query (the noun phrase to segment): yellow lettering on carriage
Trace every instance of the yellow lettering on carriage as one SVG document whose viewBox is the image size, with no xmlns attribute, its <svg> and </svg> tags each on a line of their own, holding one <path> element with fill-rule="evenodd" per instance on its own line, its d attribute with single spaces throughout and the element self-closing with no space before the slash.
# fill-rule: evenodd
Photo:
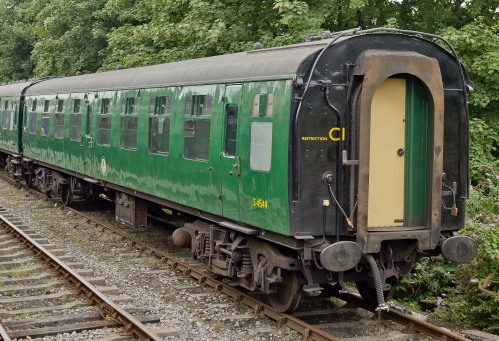
<svg viewBox="0 0 499 341">
<path fill-rule="evenodd" d="M 253 199 L 253 206 L 262 209 L 268 209 L 268 201 L 260 199 L 254 198 Z"/>
<path fill-rule="evenodd" d="M 345 141 L 346 137 L 346 132 L 345 128 L 333 127 L 329 132 L 329 137 L 331 140 L 336 142 L 342 140 L 340 141 Z"/>
</svg>

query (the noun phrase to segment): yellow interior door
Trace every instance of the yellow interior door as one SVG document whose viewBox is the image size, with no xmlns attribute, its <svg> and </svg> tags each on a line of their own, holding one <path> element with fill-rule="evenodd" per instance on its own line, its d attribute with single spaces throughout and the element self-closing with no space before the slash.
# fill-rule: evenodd
<svg viewBox="0 0 499 341">
<path fill-rule="evenodd" d="M 369 165 L 368 219 L 367 227 L 379 227 L 402 226 L 404 215 L 404 176 L 405 154 L 406 79 L 388 78 L 377 89 L 372 101 L 371 112 L 370 148 Z"/>
</svg>

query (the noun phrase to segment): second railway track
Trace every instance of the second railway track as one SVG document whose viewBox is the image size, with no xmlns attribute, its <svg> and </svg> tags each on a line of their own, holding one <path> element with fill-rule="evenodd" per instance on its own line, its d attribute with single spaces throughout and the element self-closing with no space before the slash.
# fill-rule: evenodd
<svg viewBox="0 0 499 341">
<path fill-rule="evenodd" d="M 395 311 L 388 314 L 383 313 L 384 318 L 395 320 L 403 325 L 396 327 L 394 322 L 372 321 L 373 314 L 366 311 L 359 313 L 362 302 L 354 296 L 343 296 L 343 299 L 356 303 L 354 308 L 334 307 L 329 303 L 325 310 L 320 307 L 309 308 L 310 312 L 299 312 L 293 316 L 280 314 L 276 312 L 257 296 L 249 295 L 212 278 L 199 268 L 198 264 L 192 263 L 184 257 L 189 253 L 173 255 L 167 251 L 166 238 L 158 238 L 158 233 L 144 228 L 133 229 L 109 228 L 90 215 L 68 209 L 63 211 L 57 210 L 74 222 L 74 230 L 86 230 L 91 241 L 105 239 L 103 229 L 111 230 L 115 237 L 111 247 L 124 254 L 135 253 L 137 259 L 143 254 L 156 258 L 169 265 L 175 275 L 169 278 L 157 277 L 157 283 L 142 284 L 156 291 L 160 285 L 174 287 L 175 294 L 158 295 L 160 299 L 171 300 L 173 295 L 177 296 L 171 304 L 184 300 L 188 307 L 186 313 L 186 328 L 207 326 L 212 331 L 219 331 L 222 339 L 228 328 L 227 324 L 253 331 L 246 335 L 248 340 L 258 339 L 259 335 L 263 333 L 263 339 L 272 339 L 275 335 L 278 339 L 299 340 L 337 340 L 336 334 L 348 338 L 359 336 L 378 334 L 381 339 L 401 339 L 401 330 L 405 328 L 407 339 L 423 339 L 416 332 L 422 333 L 438 339 L 455 340 L 467 340 L 463 337 L 452 332 L 415 319 Z M 210 292 L 221 292 L 228 295 L 226 303 L 216 303 L 208 309 L 199 307 L 202 297 L 210 297 Z M 181 339 L 199 339 L 192 333 L 185 334 L 180 333 Z M 219 321 L 220 312 L 233 311 L 225 320 Z M 364 330 L 346 334 L 341 329 L 363 328 Z M 158 275 L 169 270 L 150 270 Z M 147 272 L 147 266 L 132 265 Z M 272 321 L 262 322 L 264 316 L 269 317 Z M 202 285 L 207 285 L 213 289 L 206 290 Z M 135 237 L 130 237 L 130 232 L 135 233 Z M 201 315 L 197 322 L 195 315 Z M 253 320 L 254 324 L 243 322 Z M 216 316 L 208 316 L 211 311 Z M 342 314 L 345 321 L 341 322 Z M 116 239 L 122 241 L 116 244 Z M 140 235 L 149 237 L 141 238 Z M 154 246 L 150 247 L 153 240 Z M 129 248 L 131 245 L 135 250 Z M 236 306 L 240 308 L 231 309 Z"/>
</svg>

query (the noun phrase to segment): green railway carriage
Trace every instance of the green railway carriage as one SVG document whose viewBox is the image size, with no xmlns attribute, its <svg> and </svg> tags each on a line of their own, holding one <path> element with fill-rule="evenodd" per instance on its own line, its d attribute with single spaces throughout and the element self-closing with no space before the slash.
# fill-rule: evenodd
<svg viewBox="0 0 499 341">
<path fill-rule="evenodd" d="M 287 182 L 289 131 L 281 129 L 290 125 L 293 78 L 292 70 L 317 46 L 283 58 L 280 52 L 237 54 L 130 70 L 47 80 L 29 88 L 26 93 L 27 112 L 25 117 L 24 156 L 74 172 L 82 176 L 124 187 L 235 221 L 243 222 L 283 234 L 289 235 L 288 192 Z"/>
<path fill-rule="evenodd" d="M 18 122 L 22 122 L 22 155 L 7 160 L 23 165 L 22 173 L 29 185 L 34 185 L 69 204 L 74 196 L 91 196 L 102 192 L 115 199 L 117 219 L 134 224 L 144 223 L 147 204 L 151 203 L 189 214 L 188 223 L 174 232 L 172 239 L 177 246 L 190 247 L 195 258 L 204 260 L 209 270 L 244 288 L 267 292 L 274 307 L 284 312 L 296 309 L 304 292 L 319 293 L 331 284 L 354 280 L 364 298 L 384 309 L 384 298 L 392 292 L 399 279 L 408 273 L 420 257 L 442 253 L 450 261 L 468 262 L 477 250 L 473 240 L 456 234 L 464 224 L 464 210 L 468 187 L 468 132 L 467 93 L 472 87 L 453 49 L 438 37 L 415 32 L 380 29 L 367 31 L 345 31 L 324 39 L 295 45 L 132 69 L 45 80 L 23 88 Z M 445 49 L 431 40 L 439 39 Z"/>
<path fill-rule="evenodd" d="M 5 167 L 6 165 L 11 176 L 20 178 L 22 173 L 22 165 L 20 159 L 22 152 L 22 121 L 19 113 L 23 105 L 23 94 L 26 88 L 33 83 L 29 82 L 19 82 L 0 86 L 0 156 L 0 166 Z"/>
<path fill-rule="evenodd" d="M 22 138 L 19 130 L 22 125 L 19 121 L 18 113 L 22 104 L 21 100 L 24 90 L 32 83 L 28 82 L 20 82 L 0 86 L 0 151 L 7 153 L 15 153 L 20 154 L 22 153 L 20 139 Z"/>
</svg>

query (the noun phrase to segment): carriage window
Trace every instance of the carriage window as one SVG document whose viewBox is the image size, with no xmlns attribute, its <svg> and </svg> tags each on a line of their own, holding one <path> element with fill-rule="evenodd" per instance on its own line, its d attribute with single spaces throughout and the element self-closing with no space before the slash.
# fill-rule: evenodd
<svg viewBox="0 0 499 341">
<path fill-rule="evenodd" d="M 62 113 L 55 113 L 55 126 L 54 137 L 60 139 L 62 139 L 64 136 L 64 114 Z"/>
<path fill-rule="evenodd" d="M 41 115 L 41 136 L 48 136 L 49 134 L 49 123 L 50 119 L 49 108 L 49 100 L 45 100 L 43 104 L 43 111 Z"/>
<path fill-rule="evenodd" d="M 204 161 L 209 159 L 210 133 L 210 119 L 199 119 L 197 120 L 185 120 L 184 125 L 184 156 L 186 159 L 197 160 L 202 160 Z"/>
<path fill-rule="evenodd" d="M 253 117 L 262 117 L 266 116 L 268 117 L 273 116 L 274 112 L 274 95 L 271 93 L 262 93 L 254 95 L 252 114 Z"/>
<path fill-rule="evenodd" d="M 252 122 L 251 125 L 250 159 L 250 166 L 252 170 L 268 172 L 271 167 L 272 145 L 272 122 Z"/>
<path fill-rule="evenodd" d="M 3 115 L 2 120 L 2 128 L 4 129 L 8 129 L 11 124 L 11 111 L 9 111 L 9 101 L 4 101 L 3 105 L 4 109 Z"/>
<path fill-rule="evenodd" d="M 112 102 L 112 98 L 103 98 L 98 101 L 97 132 L 97 137 L 96 141 L 98 145 L 105 146 L 110 146 L 111 142 L 111 122 Z"/>
<path fill-rule="evenodd" d="M 111 140 L 111 115 L 99 115 L 98 117 L 97 138 L 97 144 L 103 146 L 110 146 Z"/>
<path fill-rule="evenodd" d="M 32 100 L 32 104 L 31 111 L 33 111 L 33 112 L 37 110 L 37 100 L 35 99 L 36 100 Z"/>
<path fill-rule="evenodd" d="M 79 99 L 74 99 L 73 102 L 73 113 L 79 113 L 81 109 L 81 100 Z"/>
<path fill-rule="evenodd" d="M 74 99 L 73 102 L 73 111 L 71 115 L 70 116 L 70 140 L 75 141 L 81 141 L 81 116 L 80 112 L 81 108 L 81 100 L 79 99 Z"/>
<path fill-rule="evenodd" d="M 64 110 L 64 100 L 61 99 L 57 101 L 56 110 L 56 112 L 63 112 Z"/>
<path fill-rule="evenodd" d="M 185 114 L 187 116 L 207 116 L 211 115 L 212 105 L 212 99 L 211 95 L 194 95 L 186 97 Z"/>
<path fill-rule="evenodd" d="M 17 126 L 17 114 L 16 116 L 17 110 L 17 105 L 15 102 L 11 101 L 10 104 L 10 115 L 9 130 L 14 130 L 14 127 Z"/>
<path fill-rule="evenodd" d="M 148 147 L 150 153 L 164 154 L 168 154 L 169 150 L 170 128 L 170 118 L 169 114 L 171 113 L 171 97 L 167 96 L 160 97 L 152 97 L 150 101 L 149 134 L 149 140 Z"/>
<path fill-rule="evenodd" d="M 237 127 L 238 109 L 238 105 L 227 105 L 226 110 L 226 118 L 225 141 L 225 156 L 236 156 Z"/>
<path fill-rule="evenodd" d="M 186 98 L 185 110 L 184 133 L 184 158 L 188 159 L 205 161 L 209 159 L 210 137 L 210 119 L 212 103 L 212 99 L 211 95 L 191 95 Z"/>
<path fill-rule="evenodd" d="M 138 119 L 137 115 L 121 115 L 120 132 L 120 144 L 121 148 L 131 150 L 137 150 L 137 133 Z"/>
<path fill-rule="evenodd" d="M 154 153 L 163 154 L 167 154 L 169 151 L 170 122 L 170 117 L 149 117 L 149 152 Z"/>
<path fill-rule="evenodd" d="M 137 150 L 137 139 L 138 117 L 137 115 L 139 106 L 139 97 L 129 97 L 124 99 L 123 98 L 121 109 L 122 114 L 120 124 L 120 144 L 121 148 L 131 150 Z"/>
<path fill-rule="evenodd" d="M 64 112 L 63 114 L 64 108 L 64 99 L 63 101 L 62 99 L 57 101 L 56 106 L 54 134 L 54 137 L 58 139 L 62 139 L 64 136 Z"/>
<path fill-rule="evenodd" d="M 127 97 L 129 98 L 125 98 L 122 100 L 121 109 L 121 113 L 126 114 L 134 114 L 138 113 L 139 103 L 139 98 L 137 97 Z"/>
<path fill-rule="evenodd" d="M 70 140 L 75 141 L 81 141 L 81 114 L 77 113 L 72 113 L 70 116 Z"/>
<path fill-rule="evenodd" d="M 171 97 L 169 96 L 163 96 L 159 97 L 151 97 L 149 109 L 150 114 L 160 115 L 164 115 L 171 114 Z"/>
<path fill-rule="evenodd" d="M 30 112 L 29 114 L 28 129 L 29 133 L 35 135 L 37 130 L 37 120 L 38 116 L 36 112 Z"/>
<path fill-rule="evenodd" d="M 110 98 L 103 98 L 98 101 L 98 113 L 103 115 L 111 113 L 112 109 L 112 103 Z"/>
</svg>

